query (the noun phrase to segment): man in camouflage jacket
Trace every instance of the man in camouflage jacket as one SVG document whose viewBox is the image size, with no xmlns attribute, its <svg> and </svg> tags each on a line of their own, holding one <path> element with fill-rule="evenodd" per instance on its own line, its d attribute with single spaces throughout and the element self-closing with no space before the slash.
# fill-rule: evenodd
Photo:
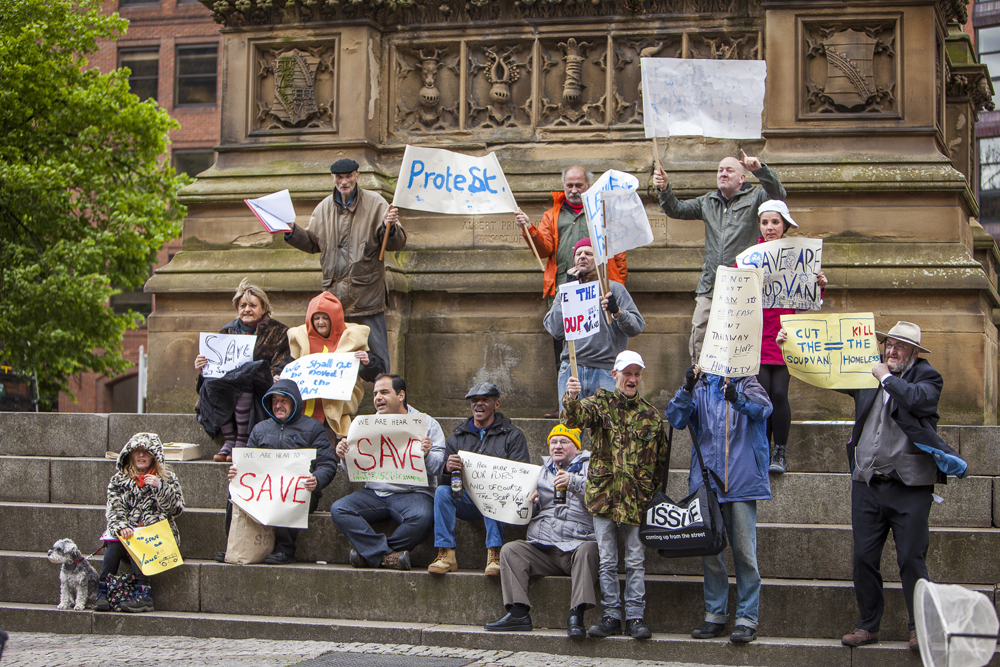
<svg viewBox="0 0 1000 667">
<path fill-rule="evenodd" d="M 570 428 L 590 428 L 592 438 L 592 451 L 585 495 L 586 506 L 593 516 L 600 556 L 599 573 L 602 595 L 603 619 L 588 630 L 590 637 L 604 637 L 622 633 L 622 607 L 618 576 L 617 540 L 620 533 L 625 545 L 625 629 L 635 639 L 647 639 L 652 634 L 644 622 L 644 565 L 645 549 L 639 538 L 641 515 L 661 480 L 666 460 L 666 435 L 657 410 L 637 394 L 644 362 L 638 353 L 626 349 L 617 356 L 612 374 L 616 383 L 615 391 L 598 390 L 592 398 L 579 400 L 580 384 L 577 378 L 569 378 L 563 400 L 562 422 Z"/>
</svg>

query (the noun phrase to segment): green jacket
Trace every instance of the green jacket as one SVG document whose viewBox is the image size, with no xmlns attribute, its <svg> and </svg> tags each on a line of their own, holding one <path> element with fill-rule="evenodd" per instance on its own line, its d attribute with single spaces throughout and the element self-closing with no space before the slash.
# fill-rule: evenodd
<svg viewBox="0 0 1000 667">
<path fill-rule="evenodd" d="M 568 394 L 563 397 L 562 423 L 571 428 L 590 428 L 592 438 L 592 449 L 584 501 L 591 514 L 621 523 L 639 525 L 646 505 L 661 482 L 667 453 L 667 441 L 666 432 L 657 410 L 647 401 L 639 397 L 629 399 L 617 390 L 610 392 L 601 388 L 593 396 L 583 400 L 569 398 Z"/>
</svg>

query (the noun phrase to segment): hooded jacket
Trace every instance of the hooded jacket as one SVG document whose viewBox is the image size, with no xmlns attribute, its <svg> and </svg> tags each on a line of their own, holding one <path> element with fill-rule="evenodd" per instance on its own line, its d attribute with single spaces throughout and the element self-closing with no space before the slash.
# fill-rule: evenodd
<svg viewBox="0 0 1000 667">
<path fill-rule="evenodd" d="M 263 407 L 270 417 L 253 428 L 246 446 L 250 448 L 277 449 L 299 449 L 316 448 L 316 458 L 311 462 L 310 471 L 317 479 L 317 487 L 314 493 L 318 493 L 333 480 L 337 469 L 336 458 L 323 426 L 319 421 L 302 415 L 302 399 L 297 385 L 291 380 L 283 379 L 277 381 L 265 395 L 263 401 Z M 293 413 L 284 421 L 279 420 L 272 411 L 273 397 L 279 394 L 290 397 L 293 403 Z"/>
<path fill-rule="evenodd" d="M 162 467 L 164 463 L 163 448 L 159 436 L 153 433 L 136 433 L 124 446 L 117 459 L 117 471 L 112 477 L 107 487 L 106 534 L 117 537 L 121 529 L 152 525 L 165 519 L 169 522 L 175 541 L 180 544 L 179 532 L 173 519 L 184 511 L 184 501 L 180 483 L 172 472 L 166 470 L 158 488 L 148 484 L 139 485 L 126 471 L 130 453 L 138 449 L 146 449 Z"/>
<path fill-rule="evenodd" d="M 462 451 L 527 463 L 531 460 L 525 437 L 521 430 L 515 426 L 501 412 L 495 411 L 493 424 L 481 436 L 469 429 L 470 418 L 460 423 L 446 442 L 444 461 L 450 456 Z M 450 483 L 450 474 L 442 470 L 440 483 L 447 487 Z"/>
<path fill-rule="evenodd" d="M 584 542 L 596 540 L 592 517 L 586 507 L 584 500 L 590 457 L 590 451 L 583 450 L 564 468 L 570 475 L 566 503 L 558 506 L 554 502 L 554 480 L 559 471 L 549 456 L 543 457 L 543 464 L 539 473 L 538 486 L 538 500 L 535 504 L 535 514 L 528 525 L 526 540 L 534 544 L 554 546 L 564 552 L 572 552 Z"/>
</svg>

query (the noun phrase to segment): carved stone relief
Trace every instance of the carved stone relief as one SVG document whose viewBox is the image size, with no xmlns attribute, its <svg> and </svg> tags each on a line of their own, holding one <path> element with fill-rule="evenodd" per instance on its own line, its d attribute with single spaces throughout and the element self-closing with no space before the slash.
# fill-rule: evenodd
<svg viewBox="0 0 1000 667">
<path fill-rule="evenodd" d="M 460 76 L 459 59 L 459 45 L 453 44 L 447 46 L 431 45 L 421 45 L 417 48 L 396 47 L 396 110 L 394 124 L 397 131 L 439 131 L 459 129 L 459 83 Z"/>
<path fill-rule="evenodd" d="M 256 112 L 251 119 L 251 133 L 263 131 L 293 131 L 316 130 L 336 131 L 336 74 L 338 45 L 336 40 L 310 46 L 300 45 L 294 48 L 256 45 L 253 89 L 255 94 Z"/>
<path fill-rule="evenodd" d="M 683 57 L 682 45 L 683 39 L 680 34 L 615 39 L 613 48 L 614 70 L 613 80 L 614 90 L 612 105 L 612 124 L 643 126 L 642 96 L 640 58 L 653 57 L 665 57 L 678 58 Z"/>
<path fill-rule="evenodd" d="M 582 127 L 603 126 L 606 122 L 606 67 L 607 37 L 597 36 L 586 40 L 571 38 L 556 42 L 542 42 L 540 50 L 542 69 L 538 126 L 567 127 Z"/>
<path fill-rule="evenodd" d="M 761 58 L 760 49 L 760 38 L 757 32 L 751 33 L 691 33 L 689 37 L 689 57 L 702 59 L 725 60 L 753 60 Z"/>
<path fill-rule="evenodd" d="M 482 128 L 486 129 L 531 127 L 531 42 L 517 44 L 477 44 L 468 46 L 468 105 L 467 127 L 471 129 Z"/>
<path fill-rule="evenodd" d="M 897 24 L 895 20 L 875 20 L 863 23 L 821 23 L 804 22 L 802 32 L 804 36 L 803 55 L 805 75 L 801 92 L 801 116 L 832 117 L 837 114 L 858 113 L 898 117 L 897 85 L 898 81 Z"/>
</svg>

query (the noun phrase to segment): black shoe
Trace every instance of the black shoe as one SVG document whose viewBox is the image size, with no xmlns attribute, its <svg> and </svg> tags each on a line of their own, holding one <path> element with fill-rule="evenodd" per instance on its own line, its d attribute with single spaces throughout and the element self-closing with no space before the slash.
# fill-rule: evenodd
<svg viewBox="0 0 1000 667">
<path fill-rule="evenodd" d="M 570 611 L 567 623 L 567 633 L 570 638 L 581 638 L 586 637 L 586 631 L 583 625 L 583 612 L 575 609 Z"/>
<path fill-rule="evenodd" d="M 214 556 L 214 560 L 221 563 L 226 563 L 226 551 L 219 551 L 221 552 L 216 552 Z"/>
<path fill-rule="evenodd" d="M 691 637 L 698 639 L 702 639 L 718 637 L 725 634 L 725 624 L 706 621 L 691 632 Z"/>
<path fill-rule="evenodd" d="M 627 619 L 625 625 L 626 631 L 630 634 L 633 639 L 647 639 L 651 638 L 651 632 L 641 617 L 636 619 Z"/>
<path fill-rule="evenodd" d="M 529 615 L 517 617 L 511 613 L 507 613 L 504 617 L 495 621 L 485 624 L 485 629 L 489 631 L 532 631 L 532 623 Z"/>
<path fill-rule="evenodd" d="M 267 564 L 280 565 L 284 565 L 294 563 L 295 559 L 282 552 L 275 552 L 265 557 L 263 562 Z"/>
<path fill-rule="evenodd" d="M 354 568 L 365 568 L 369 567 L 367 562 L 353 547 L 350 551 L 349 558 L 350 565 Z"/>
<path fill-rule="evenodd" d="M 776 447 L 776 448 L 769 467 L 769 472 L 776 474 L 783 474 L 787 471 L 787 467 L 785 447 Z"/>
<path fill-rule="evenodd" d="M 590 627 L 587 634 L 591 637 L 603 638 L 609 636 L 622 634 L 621 620 L 610 617 L 604 617 L 600 622 Z"/>
<path fill-rule="evenodd" d="M 729 638 L 732 643 L 749 643 L 755 641 L 757 638 L 757 633 L 755 629 L 744 625 L 736 625 L 734 631 Z"/>
</svg>

